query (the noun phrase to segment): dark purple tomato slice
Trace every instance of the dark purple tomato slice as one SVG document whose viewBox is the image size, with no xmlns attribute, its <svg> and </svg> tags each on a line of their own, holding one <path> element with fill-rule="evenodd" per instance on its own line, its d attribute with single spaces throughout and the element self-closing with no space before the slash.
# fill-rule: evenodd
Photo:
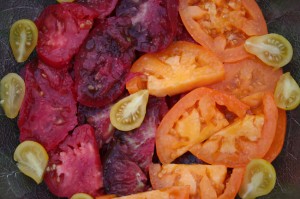
<svg viewBox="0 0 300 199">
<path fill-rule="evenodd" d="M 78 109 L 78 113 L 79 123 L 82 124 L 87 123 L 91 125 L 94 129 L 95 131 L 95 135 L 99 148 L 101 148 L 103 144 L 108 144 L 111 139 L 114 131 L 114 127 L 111 125 L 110 118 L 110 111 L 111 105 L 108 105 L 101 108 L 95 108 L 87 107 L 79 104 Z"/>
<path fill-rule="evenodd" d="M 74 3 L 62 3 L 60 4 L 51 5 L 44 9 L 43 11 L 36 21 L 37 26 L 39 31 L 38 36 L 38 41 L 36 49 L 39 57 L 42 61 L 50 66 L 57 68 L 61 68 L 66 66 L 70 61 L 74 55 L 78 52 L 80 46 L 88 34 L 93 25 L 93 20 L 98 16 L 97 12 L 82 5 Z"/>
<path fill-rule="evenodd" d="M 93 9 L 97 11 L 99 15 L 99 18 L 104 18 L 110 14 L 114 9 L 115 8 L 118 1 L 119 0 L 78 0 L 75 2 L 77 2 L 88 7 Z"/>
<path fill-rule="evenodd" d="M 146 176 L 148 175 L 149 166 L 152 162 L 152 158 L 154 153 L 155 137 L 155 131 L 160 121 L 168 109 L 166 104 L 163 98 L 150 98 L 147 106 L 147 110 L 145 118 L 142 124 L 139 128 L 129 132 L 115 131 L 113 146 L 106 159 L 104 162 L 104 186 L 107 193 L 119 195 L 126 195 L 141 192 L 147 190 L 149 186 Z"/>
<path fill-rule="evenodd" d="M 75 57 L 75 62 L 74 66 L 75 74 L 75 88 L 77 89 L 78 97 L 78 101 L 85 106 L 94 107 L 102 107 L 109 104 L 119 97 L 123 93 L 125 86 L 125 78 L 130 69 L 133 60 L 135 56 L 133 46 L 130 39 L 126 33 L 131 22 L 129 18 L 119 18 L 113 17 L 106 20 L 102 20 L 97 23 L 91 32 Z"/>
<path fill-rule="evenodd" d="M 86 193 L 92 195 L 97 195 L 99 189 L 103 187 L 102 172 L 102 166 L 93 128 L 90 125 L 86 124 L 76 128 L 71 135 L 70 135 L 54 150 L 49 153 L 49 162 L 45 174 L 44 179 L 50 191 L 57 196 L 62 197 L 70 197 L 76 193 Z"/>
<path fill-rule="evenodd" d="M 156 52 L 165 49 L 172 42 L 176 35 L 177 28 L 178 10 L 178 0 L 121 0 L 119 4 L 116 9 L 116 16 L 130 16 L 132 23 L 132 25 L 129 31 L 130 35 L 136 40 L 136 50 L 144 52 Z"/>
<path fill-rule="evenodd" d="M 76 115 L 77 111 L 76 100 L 73 81 L 71 77 L 65 69 L 56 69 L 48 66 L 39 61 L 35 60 L 26 65 L 25 78 L 26 92 L 21 108 L 18 123 L 20 131 L 20 141 L 31 140 L 41 143 L 48 151 L 55 148 L 68 134 L 77 124 L 77 119 Z"/>
</svg>

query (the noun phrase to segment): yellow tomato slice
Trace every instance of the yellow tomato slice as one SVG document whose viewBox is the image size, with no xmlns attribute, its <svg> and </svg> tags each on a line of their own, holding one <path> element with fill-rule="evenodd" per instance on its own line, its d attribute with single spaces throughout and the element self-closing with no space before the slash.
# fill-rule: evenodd
<svg viewBox="0 0 300 199">
<path fill-rule="evenodd" d="M 37 44 L 38 34 L 38 30 L 34 22 L 30 20 L 26 19 L 23 19 L 16 21 L 12 26 L 10 30 L 10 39 L 9 37 L 11 47 L 16 61 L 18 62 L 22 62 L 26 61 L 36 46 Z"/>
<path fill-rule="evenodd" d="M 36 142 L 32 141 L 25 141 L 20 144 L 19 144 L 14 153 L 14 160 L 17 161 L 17 165 L 20 171 L 31 178 L 38 184 L 42 182 L 44 173 L 49 159 L 48 155 L 44 147 L 40 144 Z"/>
<path fill-rule="evenodd" d="M 25 85 L 24 81 L 18 74 L 14 73 L 10 73 L 5 76 L 4 76 L 0 82 L 0 92 L 1 104 L 7 117 L 10 118 L 14 118 L 17 116 L 24 98 L 25 92 Z"/>
<path fill-rule="evenodd" d="M 271 192 L 273 189 L 275 185 L 276 179 L 276 173 L 274 168 L 271 163 L 263 159 L 252 159 L 248 165 L 247 165 L 245 174 L 239 192 L 239 196 L 243 199 L 250 199 L 265 195 Z"/>
</svg>

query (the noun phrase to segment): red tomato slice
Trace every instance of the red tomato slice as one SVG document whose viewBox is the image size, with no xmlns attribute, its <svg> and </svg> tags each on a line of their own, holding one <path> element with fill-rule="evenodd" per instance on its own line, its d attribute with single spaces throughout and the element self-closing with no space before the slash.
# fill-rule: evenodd
<svg viewBox="0 0 300 199">
<path fill-rule="evenodd" d="M 179 13 L 186 28 L 193 38 L 202 45 L 217 53 L 223 62 L 232 62 L 240 60 L 250 56 L 244 49 L 244 41 L 251 36 L 267 34 L 267 26 L 265 20 L 261 11 L 255 0 L 232 0 L 228 1 L 222 0 L 215 1 L 211 0 L 205 1 L 199 1 L 179 0 Z"/>
<path fill-rule="evenodd" d="M 44 179 L 50 191 L 57 196 L 62 197 L 70 197 L 76 193 L 86 193 L 92 195 L 97 195 L 98 190 L 103 186 L 102 177 L 102 166 L 93 128 L 87 124 L 78 127 L 60 144 L 56 150 L 50 152 L 50 158 Z"/>
<path fill-rule="evenodd" d="M 76 2 L 81 3 L 81 4 L 93 9 L 94 9 L 98 12 L 99 16 L 99 18 L 104 18 L 110 14 L 114 9 L 115 8 L 118 1 L 119 0 L 105 0 L 107 1 L 101 0 L 76 0 Z"/>
<path fill-rule="evenodd" d="M 243 178 L 244 170 L 243 168 L 237 168 L 233 169 L 232 173 L 228 172 L 227 168 L 223 165 L 207 165 L 195 164 L 191 165 L 171 164 L 160 165 L 158 164 L 152 164 L 149 169 L 150 180 L 153 188 L 156 189 L 160 189 L 172 186 L 184 185 L 190 187 L 190 198 L 222 198 L 227 199 L 235 197 L 238 191 Z"/>
<path fill-rule="evenodd" d="M 139 58 L 133 65 L 131 69 L 131 73 L 141 73 L 145 75 L 147 80 L 147 88 L 150 94 L 160 97 L 168 95 L 172 96 L 178 94 L 189 91 L 195 88 L 222 80 L 224 76 L 224 71 L 222 62 L 210 51 L 197 44 L 184 41 L 179 41 L 172 44 L 165 50 L 157 53 L 146 54 Z M 144 78 L 141 76 L 137 76 L 129 80 L 126 84 L 129 91 L 135 90 L 133 88 L 140 89 L 139 82 L 134 80 L 139 77 Z M 136 86 L 132 85 L 136 84 Z"/>
<path fill-rule="evenodd" d="M 228 126 L 213 135 L 203 142 L 195 145 L 189 150 L 200 159 L 211 164 L 222 164 L 228 167 L 238 167 L 245 166 L 251 159 L 258 158 L 263 158 L 268 151 L 273 141 L 275 135 L 278 117 L 278 110 L 273 98 L 273 94 L 269 93 L 266 93 L 263 98 L 263 104 L 261 108 L 263 110 L 254 110 L 253 114 L 248 114 L 243 118 L 236 120 Z"/>
<path fill-rule="evenodd" d="M 170 163 L 178 157 L 186 152 L 197 143 L 202 142 L 215 133 L 225 127 L 229 125 L 229 121 L 217 106 L 224 106 L 236 116 L 234 117 L 242 118 L 246 115 L 246 111 L 250 108 L 234 97 L 214 90 L 202 87 L 192 91 L 179 100 L 163 118 L 156 132 L 156 148 L 159 159 L 163 164 Z"/>
<path fill-rule="evenodd" d="M 66 70 L 62 69 L 55 69 L 46 65 L 39 61 L 35 60 L 26 65 L 25 78 L 26 92 L 20 111 L 18 126 L 20 130 L 20 141 L 31 140 L 41 143 L 48 151 L 54 149 L 67 136 L 69 131 L 73 130 L 77 123 L 77 119 L 76 115 L 77 111 L 77 105 L 73 80 Z"/>
<path fill-rule="evenodd" d="M 50 66 L 58 68 L 62 68 L 67 66 L 71 60 L 74 55 L 78 52 L 80 46 L 88 34 L 93 25 L 93 20 L 98 16 L 97 12 L 79 4 L 73 3 L 63 3 L 59 4 L 51 5 L 44 9 L 39 17 L 36 22 L 39 32 L 38 37 L 38 41 L 36 49 L 39 57 L 42 61 Z"/>
</svg>

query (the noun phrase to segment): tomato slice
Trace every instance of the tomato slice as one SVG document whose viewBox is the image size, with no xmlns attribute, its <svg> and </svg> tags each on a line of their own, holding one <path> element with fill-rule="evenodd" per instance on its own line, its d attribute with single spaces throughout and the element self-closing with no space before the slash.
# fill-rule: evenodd
<svg viewBox="0 0 300 199">
<path fill-rule="evenodd" d="M 26 61 L 35 48 L 37 44 L 38 36 L 38 30 L 34 22 L 28 19 L 22 19 L 17 21 L 12 25 L 12 26 L 10 30 L 10 38 L 9 36 L 10 45 L 12 49 L 15 60 L 20 63 Z"/>
<path fill-rule="evenodd" d="M 175 95 L 181 93 L 186 92 L 198 87 L 216 82 L 220 80 L 224 77 L 224 70 L 222 62 L 212 53 L 208 50 L 196 44 L 184 41 L 179 41 L 172 44 L 166 49 L 158 53 L 146 54 L 139 58 L 133 65 L 131 69 L 131 73 L 142 73 L 147 76 L 147 88 L 150 94 L 159 97 L 170 95 Z M 132 85 L 132 80 L 128 80 L 127 85 Z M 138 84 L 136 87 L 139 88 Z"/>
<path fill-rule="evenodd" d="M 271 93 L 266 93 L 263 98 L 263 105 L 257 110 L 253 110 L 252 114 L 247 114 L 245 117 L 237 119 L 229 125 L 213 135 L 203 142 L 197 144 L 190 149 L 191 152 L 200 159 L 211 164 L 223 164 L 229 167 L 238 167 L 247 165 L 249 161 L 254 158 L 263 158 L 268 151 L 273 141 L 275 135 L 278 117 L 278 111 Z"/>
<path fill-rule="evenodd" d="M 217 53 L 223 62 L 232 62 L 244 59 L 250 55 L 245 51 L 244 46 L 245 41 L 249 36 L 267 34 L 267 26 L 265 20 L 261 11 L 255 0 L 231 0 L 227 1 L 223 0 L 216 1 L 212 0 L 202 1 L 179 0 L 179 13 L 186 28 L 193 38 L 200 44 Z"/>
<path fill-rule="evenodd" d="M 245 49 L 250 53 L 255 55 L 260 59 L 266 64 L 273 67 L 278 68 L 282 67 L 289 63 L 291 61 L 293 54 L 293 50 L 292 46 L 288 40 L 282 36 L 274 33 L 270 34 L 269 34 L 258 36 L 253 36 L 247 39 L 244 45 Z"/>
<path fill-rule="evenodd" d="M 268 161 L 261 159 L 252 159 L 248 165 L 247 165 L 245 174 L 239 192 L 239 196 L 243 199 L 250 199 L 265 195 L 266 195 L 272 191 L 275 185 L 276 179 L 276 173 L 274 168 Z"/>
<path fill-rule="evenodd" d="M 116 198 L 116 195 L 112 194 L 109 194 L 107 195 L 98 196 L 94 199 L 111 199 Z"/>
<path fill-rule="evenodd" d="M 149 96 L 149 92 L 146 90 L 142 90 L 138 92 L 124 98 L 112 106 L 110 113 L 110 120 L 113 126 L 118 129 L 122 131 L 129 131 L 139 127 L 142 123 L 146 114 L 146 108 Z"/>
<path fill-rule="evenodd" d="M 264 64 L 257 58 L 250 58 L 232 63 L 224 63 L 225 73 L 225 79 L 222 81 L 208 86 L 226 93 L 234 95 L 248 104 L 252 106 L 255 106 L 260 103 L 261 100 L 259 96 L 262 96 L 264 92 L 274 92 L 276 85 L 276 83 L 279 79 L 282 73 L 282 70 L 275 70 L 271 67 Z"/>
<path fill-rule="evenodd" d="M 248 106 L 244 104 L 234 97 L 214 90 L 202 87 L 192 91 L 179 100 L 170 110 L 161 121 L 156 133 L 156 148 L 159 159 L 163 164 L 170 163 L 178 157 L 186 152 L 196 144 L 202 142 L 207 139 L 215 133 L 225 127 L 229 125 L 229 122 L 223 113 L 218 108 L 216 105 L 224 106 L 239 118 L 243 118 L 249 108 Z"/>
<path fill-rule="evenodd" d="M 227 170 L 227 168 L 223 165 L 207 165 L 195 164 L 191 165 L 171 164 L 160 165 L 158 164 L 151 164 L 149 170 L 150 179 L 153 189 L 160 189 L 172 186 L 190 186 L 190 198 L 234 198 L 238 191 L 243 178 L 244 170 L 243 168 L 239 168 L 233 169 L 231 175 Z"/>
<path fill-rule="evenodd" d="M 82 193 L 77 193 L 73 195 L 70 199 L 93 199 L 93 197 L 88 194 Z"/>
<path fill-rule="evenodd" d="M 121 197 L 117 197 L 115 198 L 122 199 L 164 199 L 188 199 L 189 197 L 189 187 L 187 186 L 174 186 L 166 188 L 159 190 L 155 190 L 139 193 Z"/>
<path fill-rule="evenodd" d="M 114 9 L 115 8 L 117 3 L 118 3 L 118 0 L 83 0 L 76 0 L 76 2 L 77 2 L 88 7 L 96 10 L 99 14 L 98 18 L 104 18 L 110 14 Z"/>
<path fill-rule="evenodd" d="M 0 97 L 1 101 L 0 103 L 2 106 L 7 117 L 9 118 L 13 118 L 17 117 L 23 101 L 25 93 L 25 85 L 24 81 L 18 74 L 14 73 L 9 73 L 1 79 L 0 84 Z"/>
<path fill-rule="evenodd" d="M 14 160 L 17 161 L 17 165 L 21 172 L 30 177 L 38 184 L 42 182 L 45 170 L 48 163 L 48 159 L 49 159 L 48 155 L 44 147 L 40 144 L 36 142 L 32 141 L 25 141 L 20 144 L 19 144 L 14 153 Z"/>
<path fill-rule="evenodd" d="M 293 78 L 289 72 L 287 72 L 282 75 L 277 83 L 276 88 L 274 94 L 275 101 L 278 107 L 285 110 L 290 110 L 294 109 L 299 106 L 300 102 L 300 88 L 296 81 Z"/>
</svg>

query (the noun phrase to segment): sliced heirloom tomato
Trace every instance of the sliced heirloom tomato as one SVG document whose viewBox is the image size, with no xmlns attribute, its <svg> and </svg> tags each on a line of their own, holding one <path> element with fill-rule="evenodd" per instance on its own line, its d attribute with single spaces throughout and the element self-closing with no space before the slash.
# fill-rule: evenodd
<svg viewBox="0 0 300 199">
<path fill-rule="evenodd" d="M 278 111 L 273 98 L 273 94 L 267 92 L 263 97 L 262 106 L 254 110 L 249 110 L 247 115 L 242 118 L 235 119 L 231 124 L 217 132 L 206 140 L 193 146 L 190 150 L 195 156 L 204 161 L 211 164 L 223 164 L 229 167 L 238 167 L 247 165 L 250 160 L 254 158 L 263 158 L 268 151 L 273 142 L 277 127 Z"/>
<path fill-rule="evenodd" d="M 72 134 L 67 137 L 63 142 L 61 142 L 57 148 L 49 153 L 50 159 L 46 171 L 44 179 L 50 191 L 57 196 L 62 197 L 70 197 L 77 193 L 85 193 L 91 195 L 97 195 L 99 189 L 103 187 L 102 174 L 102 167 L 98 148 L 95 137 L 94 130 L 90 125 L 86 124 L 75 128 Z"/>
<path fill-rule="evenodd" d="M 166 188 L 159 190 L 155 190 L 144 192 L 126 196 L 121 197 L 117 197 L 115 198 L 122 199 L 188 199 L 189 197 L 189 187 L 187 186 L 174 186 Z"/>
<path fill-rule="evenodd" d="M 150 179 L 153 189 L 160 189 L 172 186 L 189 186 L 190 190 L 190 198 L 198 198 L 205 199 L 209 198 L 220 199 L 231 199 L 235 197 L 239 190 L 240 185 L 242 181 L 244 172 L 244 168 L 236 168 L 232 170 L 232 174 L 224 165 L 207 165 L 195 164 L 191 165 L 171 164 L 160 165 L 158 164 L 151 164 L 149 171 Z"/>
<path fill-rule="evenodd" d="M 157 52 L 166 48 L 171 44 L 176 35 L 177 29 L 178 7 L 178 0 L 169 0 L 165 1 L 159 0 L 121 0 L 116 9 L 116 16 L 129 16 L 132 24 L 129 29 L 129 33 L 131 37 L 135 39 L 135 46 L 136 50 L 144 52 Z"/>
<path fill-rule="evenodd" d="M 118 3 L 118 0 L 77 0 L 75 1 L 90 8 L 95 9 L 98 13 L 99 14 L 98 18 L 104 18 L 110 14 L 114 9 L 115 8 L 117 3 Z"/>
<path fill-rule="evenodd" d="M 255 0 L 223 0 L 213 1 L 215 0 L 199 1 L 179 0 L 179 13 L 186 28 L 193 38 L 200 44 L 217 53 L 223 62 L 233 62 L 249 57 L 250 54 L 245 51 L 244 46 L 245 40 L 250 36 L 267 34 L 267 26 L 265 20 L 261 11 Z"/>
<path fill-rule="evenodd" d="M 163 164 L 170 163 L 178 157 L 186 152 L 196 144 L 204 141 L 220 130 L 229 125 L 229 122 L 225 116 L 217 106 L 224 106 L 235 115 L 239 118 L 244 118 L 249 107 L 234 97 L 214 90 L 202 87 L 192 91 L 179 100 L 169 111 L 162 120 L 156 132 L 156 148 L 159 159 Z"/>
<path fill-rule="evenodd" d="M 36 48 L 39 58 L 45 63 L 50 66 L 57 68 L 62 68 L 67 66 L 71 60 L 74 55 L 78 52 L 79 48 L 87 36 L 89 32 L 93 25 L 93 20 L 98 16 L 97 12 L 86 7 L 75 3 L 64 3 L 60 4 L 51 5 L 44 9 L 43 11 L 36 21 L 37 26 L 39 31 L 38 36 L 38 43 Z"/>
<path fill-rule="evenodd" d="M 200 45 L 184 41 L 179 41 L 172 44 L 165 50 L 157 53 L 150 54 L 146 54 L 139 58 L 133 65 L 131 69 L 131 73 L 141 73 L 146 76 L 147 88 L 150 94 L 158 97 L 162 97 L 168 95 L 170 96 L 189 91 L 195 88 L 222 80 L 224 76 L 224 70 L 222 62 L 211 52 Z M 142 75 L 138 75 L 127 82 L 128 88 L 140 88 L 139 84 L 133 87 L 133 83 L 140 84 L 135 78 L 142 78 L 141 81 L 144 81 Z M 128 89 L 132 91 L 135 89 Z"/>
</svg>

